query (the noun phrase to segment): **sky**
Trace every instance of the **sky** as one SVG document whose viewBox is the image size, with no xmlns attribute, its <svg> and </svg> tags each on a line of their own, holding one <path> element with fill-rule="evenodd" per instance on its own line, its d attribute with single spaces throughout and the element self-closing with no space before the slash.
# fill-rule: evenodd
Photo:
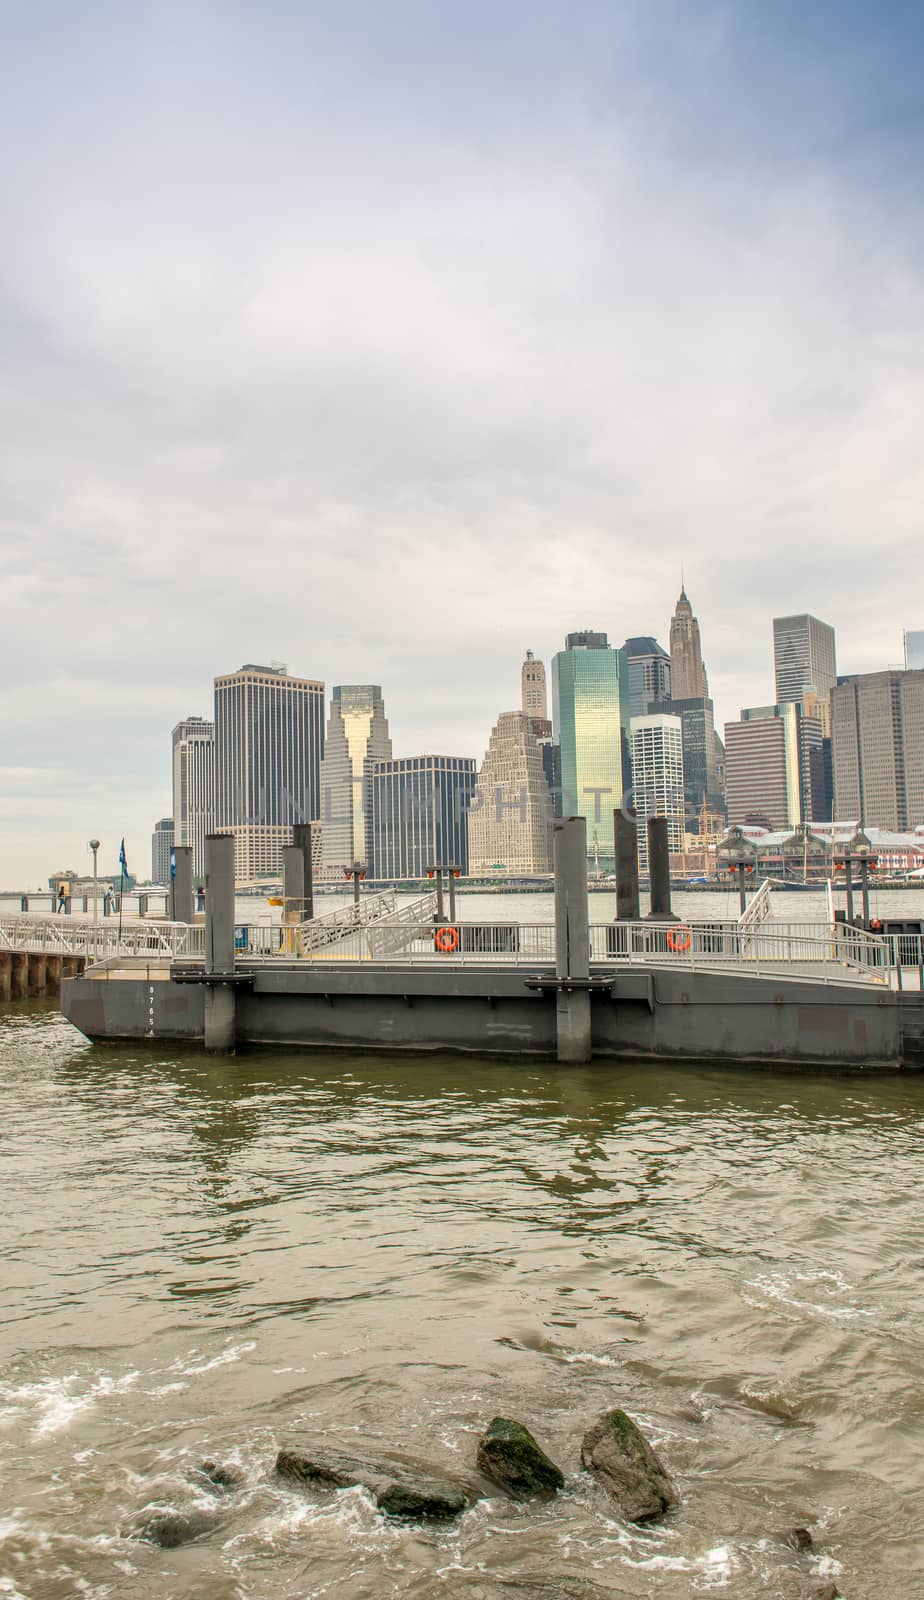
<svg viewBox="0 0 924 1600">
<path fill-rule="evenodd" d="M 924 627 L 924 211 L 924 9 L 919 4 L 734 0 L 336 0 L 123 5 L 122 0 L 0 0 L 0 652 L 0 888 L 33 887 L 59 868 L 88 866 L 91 835 L 111 868 L 123 834 L 131 870 L 148 875 L 152 824 L 170 811 L 170 729 L 186 714 L 211 715 L 213 677 L 247 662 L 283 661 L 299 676 L 382 684 L 396 753 L 482 755 L 497 713 L 517 706 L 524 650 L 549 659 L 574 628 L 666 638 L 682 572 L 699 621 L 718 723 L 772 697 L 771 617 L 805 609 L 836 625 L 839 671 L 873 670 L 901 660 L 903 627 Z"/>
</svg>

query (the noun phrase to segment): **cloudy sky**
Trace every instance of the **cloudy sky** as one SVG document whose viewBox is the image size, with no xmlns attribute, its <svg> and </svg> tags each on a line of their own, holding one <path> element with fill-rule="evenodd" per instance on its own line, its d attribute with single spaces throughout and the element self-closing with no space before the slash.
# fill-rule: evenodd
<svg viewBox="0 0 924 1600">
<path fill-rule="evenodd" d="M 924 89 L 924 9 L 916 1 L 672 0 L 181 0 L 0 0 L 4 43 L 0 73 L 0 505 L 3 654 L 0 887 L 32 886 L 59 866 L 84 866 L 94 832 L 110 864 L 125 833 L 130 867 L 149 873 L 151 824 L 169 810 L 169 730 L 183 714 L 210 714 L 212 677 L 249 661 L 277 660 L 327 682 L 380 681 L 398 755 L 426 749 L 481 756 L 495 714 L 516 704 L 524 648 L 549 658 L 571 628 L 666 635 L 683 561 L 721 720 L 771 697 L 770 618 L 806 608 L 837 625 L 840 670 L 869 670 L 900 659 L 902 626 L 924 627 Z"/>
</svg>

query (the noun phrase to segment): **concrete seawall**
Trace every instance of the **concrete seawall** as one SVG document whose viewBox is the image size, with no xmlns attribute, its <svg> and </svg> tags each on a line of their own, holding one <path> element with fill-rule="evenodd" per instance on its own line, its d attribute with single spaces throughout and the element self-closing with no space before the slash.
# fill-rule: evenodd
<svg viewBox="0 0 924 1600">
<path fill-rule="evenodd" d="M 0 1002 L 55 996 L 60 992 L 62 981 L 73 978 L 84 970 L 85 958 L 81 956 L 50 954 L 45 951 L 0 951 Z"/>
<path fill-rule="evenodd" d="M 592 1057 L 892 1069 L 904 1064 L 901 997 L 887 988 L 735 973 L 700 973 L 654 966 L 595 975 L 589 996 Z M 302 1047 L 447 1051 L 556 1057 L 558 992 L 554 975 L 484 967 L 459 971 L 295 962 L 236 966 L 233 990 L 236 1044 Z M 171 979 L 169 968 L 147 968 L 137 974 L 101 972 L 64 983 L 62 1013 L 91 1039 L 168 1040 L 190 1044 L 205 1043 L 207 982 Z"/>
</svg>

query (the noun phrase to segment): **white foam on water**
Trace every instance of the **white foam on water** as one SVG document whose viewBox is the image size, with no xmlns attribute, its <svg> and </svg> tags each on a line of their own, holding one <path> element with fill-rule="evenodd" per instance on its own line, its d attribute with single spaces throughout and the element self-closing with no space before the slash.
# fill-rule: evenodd
<svg viewBox="0 0 924 1600">
<path fill-rule="evenodd" d="M 251 1528 L 228 1539 L 223 1547 L 230 1555 L 254 1543 L 272 1546 L 286 1542 L 292 1534 L 304 1531 L 333 1532 L 364 1543 L 394 1544 L 400 1536 L 399 1528 L 381 1516 L 370 1493 L 361 1486 L 354 1486 L 335 1492 L 331 1500 L 321 1503 L 293 1495 L 281 1495 L 276 1510 Z"/>
<path fill-rule="evenodd" d="M 196 1363 L 189 1358 L 193 1358 L 199 1353 L 194 1349 L 187 1358 L 179 1358 L 166 1369 L 170 1372 L 178 1372 L 188 1376 L 197 1376 L 238 1361 L 257 1348 L 256 1341 L 250 1341 L 236 1345 L 232 1345 L 210 1359 Z"/>
<path fill-rule="evenodd" d="M 619 1367 L 622 1363 L 613 1357 L 588 1351 L 560 1352 L 557 1358 L 568 1364 L 574 1364 L 580 1362 L 588 1363 L 601 1366 L 614 1368 Z"/>
<path fill-rule="evenodd" d="M 33 1437 L 38 1438 L 54 1435 L 66 1429 L 75 1416 L 93 1406 L 106 1397 L 126 1392 L 135 1387 L 141 1374 L 136 1370 L 116 1378 L 109 1374 L 100 1374 L 87 1386 L 87 1376 L 77 1373 L 42 1379 L 14 1386 L 0 1384 L 0 1398 L 7 1402 L 0 1417 L 12 1418 L 31 1411 L 35 1414 Z"/>
<path fill-rule="evenodd" d="M 9 1597 L 9 1600 L 27 1600 L 27 1598 L 9 1577 L 0 1576 L 0 1595 Z"/>
<path fill-rule="evenodd" d="M 766 1299 L 831 1321 L 845 1321 L 876 1316 L 876 1309 L 838 1302 L 839 1297 L 851 1292 L 852 1287 L 840 1272 L 834 1269 L 820 1269 L 815 1271 L 786 1273 L 781 1271 L 760 1273 L 742 1288 L 742 1297 L 747 1305 L 759 1307 Z M 817 1291 L 816 1297 L 810 1297 L 813 1288 Z"/>
</svg>

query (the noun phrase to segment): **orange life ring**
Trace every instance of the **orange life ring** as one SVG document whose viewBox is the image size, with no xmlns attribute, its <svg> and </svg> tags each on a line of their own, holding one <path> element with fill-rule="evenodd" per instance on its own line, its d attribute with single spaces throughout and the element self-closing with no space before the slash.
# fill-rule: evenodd
<svg viewBox="0 0 924 1600">
<path fill-rule="evenodd" d="M 881 919 L 875 917 L 871 919 L 869 926 L 871 931 L 877 932 L 882 930 L 883 925 Z"/>
<path fill-rule="evenodd" d="M 683 953 L 691 949 L 691 933 L 688 927 L 683 926 L 676 928 L 671 928 L 667 934 L 667 944 L 670 951 L 674 953 Z"/>
<path fill-rule="evenodd" d="M 442 926 L 436 930 L 434 938 L 436 949 L 442 953 L 452 953 L 458 949 L 460 941 L 458 929 L 451 926 Z"/>
</svg>

